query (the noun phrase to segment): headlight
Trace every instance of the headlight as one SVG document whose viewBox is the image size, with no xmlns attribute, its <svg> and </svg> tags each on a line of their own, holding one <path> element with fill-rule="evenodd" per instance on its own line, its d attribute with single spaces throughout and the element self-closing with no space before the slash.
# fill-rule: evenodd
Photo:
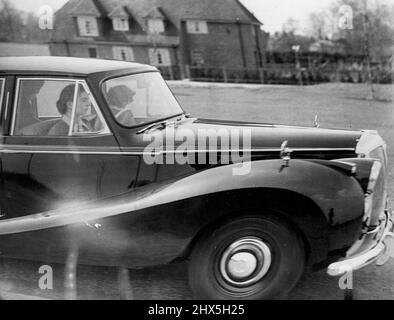
<svg viewBox="0 0 394 320">
<path fill-rule="evenodd" d="M 376 160 L 372 166 L 370 174 L 366 193 L 364 206 L 365 210 L 364 222 L 366 222 L 370 226 L 374 226 L 378 224 L 381 214 L 383 214 L 385 209 L 387 196 L 385 188 L 385 176 L 382 164 L 380 160 Z"/>
</svg>

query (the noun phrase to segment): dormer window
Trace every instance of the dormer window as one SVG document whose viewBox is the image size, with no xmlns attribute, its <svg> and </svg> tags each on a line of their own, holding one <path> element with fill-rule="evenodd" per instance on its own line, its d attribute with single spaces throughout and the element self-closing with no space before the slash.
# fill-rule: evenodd
<svg viewBox="0 0 394 320">
<path fill-rule="evenodd" d="M 130 15 L 127 11 L 124 6 L 117 6 L 113 11 L 108 14 L 108 16 L 112 21 L 113 26 L 113 30 L 118 31 L 129 31 L 130 27 L 129 23 Z"/>
<path fill-rule="evenodd" d="M 165 25 L 164 21 L 167 19 L 166 16 L 160 7 L 154 7 L 144 18 L 146 22 L 147 32 L 151 34 L 157 34 L 165 32 Z"/>
<path fill-rule="evenodd" d="M 129 26 L 129 22 L 127 18 L 114 18 L 112 19 L 113 25 L 113 29 L 116 31 L 129 31 L 130 27 Z"/>
<path fill-rule="evenodd" d="M 79 35 L 82 36 L 91 36 L 89 37 L 99 36 L 98 26 L 96 17 L 88 16 L 80 16 L 78 17 L 77 18 L 79 31 Z"/>
<path fill-rule="evenodd" d="M 186 23 L 187 31 L 188 33 L 193 34 L 208 34 L 208 26 L 206 21 L 198 20 L 188 20 Z"/>
<path fill-rule="evenodd" d="M 148 33 L 161 33 L 165 31 L 164 21 L 161 19 L 148 19 L 147 22 Z"/>
</svg>

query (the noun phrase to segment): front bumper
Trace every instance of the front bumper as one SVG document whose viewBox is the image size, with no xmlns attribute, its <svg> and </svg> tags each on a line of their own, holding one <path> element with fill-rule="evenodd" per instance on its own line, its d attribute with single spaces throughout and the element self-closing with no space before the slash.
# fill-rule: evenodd
<svg viewBox="0 0 394 320">
<path fill-rule="evenodd" d="M 386 252 L 389 238 L 394 238 L 394 214 L 386 211 L 384 216 L 378 228 L 365 236 L 369 239 L 363 239 L 368 242 L 367 246 L 363 245 L 361 250 L 351 254 L 343 260 L 333 263 L 328 266 L 327 273 L 331 276 L 340 276 L 350 271 L 357 270 L 377 260 L 380 256 Z"/>
</svg>

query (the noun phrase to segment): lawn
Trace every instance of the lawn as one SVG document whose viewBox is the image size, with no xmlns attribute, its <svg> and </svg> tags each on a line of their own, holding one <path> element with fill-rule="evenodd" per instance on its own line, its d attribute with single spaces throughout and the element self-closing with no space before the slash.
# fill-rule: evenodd
<svg viewBox="0 0 394 320">
<path fill-rule="evenodd" d="M 394 164 L 394 115 L 393 110 L 394 102 L 394 85 L 375 85 L 377 100 L 373 101 L 366 99 L 369 95 L 369 86 L 361 84 L 354 84 L 334 83 L 302 87 L 296 86 L 216 85 L 200 83 L 170 82 L 170 86 L 185 110 L 193 116 L 197 117 L 261 122 L 266 123 L 313 126 L 315 117 L 317 114 L 320 126 L 324 128 L 370 129 L 378 131 L 387 143 L 390 163 Z M 389 185 L 389 193 L 394 196 L 394 168 L 390 170 Z M 394 209 L 394 197 L 391 201 L 391 209 Z"/>
</svg>

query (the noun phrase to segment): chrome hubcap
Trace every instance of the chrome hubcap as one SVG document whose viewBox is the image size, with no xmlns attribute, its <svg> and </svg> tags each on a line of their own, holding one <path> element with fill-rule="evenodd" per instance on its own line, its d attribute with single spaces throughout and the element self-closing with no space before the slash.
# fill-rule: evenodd
<svg viewBox="0 0 394 320">
<path fill-rule="evenodd" d="M 220 272 L 222 277 L 230 284 L 239 287 L 252 285 L 261 280 L 267 273 L 271 264 L 271 252 L 269 248 L 261 239 L 253 237 L 246 237 L 238 240 L 232 243 L 224 252 L 220 260 Z"/>
</svg>

